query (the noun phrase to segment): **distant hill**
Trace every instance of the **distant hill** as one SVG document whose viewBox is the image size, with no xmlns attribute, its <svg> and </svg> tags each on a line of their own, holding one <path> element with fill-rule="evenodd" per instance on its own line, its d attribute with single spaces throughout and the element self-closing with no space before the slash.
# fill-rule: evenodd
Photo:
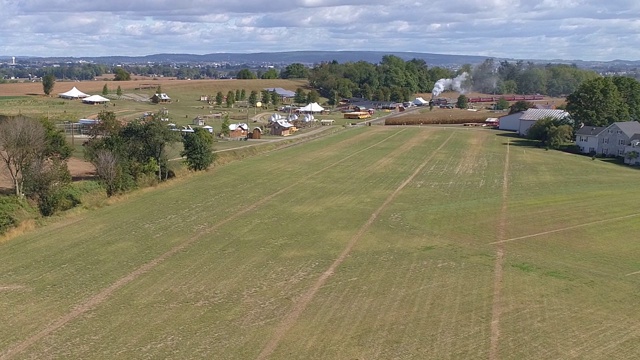
<svg viewBox="0 0 640 360">
<path fill-rule="evenodd" d="M 431 53 L 379 51 L 293 51 L 289 52 L 232 53 L 214 53 L 201 55 L 193 54 L 157 54 L 142 56 L 112 56 L 90 57 L 54 57 L 44 58 L 28 57 L 32 60 L 38 60 L 54 62 L 77 61 L 83 60 L 98 63 L 113 64 L 142 63 L 216 63 L 277 64 L 288 64 L 293 63 L 314 64 L 324 62 L 337 61 L 341 63 L 348 62 L 364 61 L 372 63 L 379 63 L 385 55 L 395 55 L 406 61 L 413 59 L 422 59 L 428 64 L 434 66 L 447 66 L 459 64 L 475 64 L 483 62 L 487 57 L 479 56 L 435 54 Z"/>
<path fill-rule="evenodd" d="M 287 52 L 230 53 L 192 54 L 173 54 L 169 53 L 140 56 L 112 56 L 90 57 L 16 57 L 20 59 L 28 59 L 35 62 L 54 63 L 85 61 L 109 65 L 122 64 L 162 63 L 191 64 L 218 63 L 258 65 L 285 65 L 293 63 L 300 63 L 311 65 L 323 62 L 336 61 L 340 63 L 362 61 L 373 63 L 379 63 L 385 55 L 394 55 L 406 61 L 413 59 L 422 59 L 430 66 L 453 67 L 465 64 L 478 64 L 491 57 L 484 56 L 443 54 L 412 52 L 373 51 L 291 51 Z M 604 71 L 608 69 L 632 69 L 640 67 L 640 61 L 625 60 L 595 61 L 556 59 L 529 59 L 493 58 L 498 61 L 506 60 L 513 62 L 521 60 L 534 62 L 539 64 L 552 63 L 574 64 L 581 68 L 590 68 Z M 12 57 L 0 55 L 0 62 L 8 62 Z"/>
</svg>

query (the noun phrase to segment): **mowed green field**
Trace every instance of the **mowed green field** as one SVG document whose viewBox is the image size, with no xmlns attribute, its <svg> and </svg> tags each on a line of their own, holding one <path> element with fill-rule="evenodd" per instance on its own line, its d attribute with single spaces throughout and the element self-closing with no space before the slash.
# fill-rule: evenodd
<svg viewBox="0 0 640 360">
<path fill-rule="evenodd" d="M 0 359 L 121 359 L 138 358 L 283 359 L 566 359 L 635 359 L 640 353 L 640 314 L 637 310 L 640 281 L 640 171 L 581 156 L 523 146 L 514 138 L 492 130 L 436 127 L 371 127 L 352 128 L 317 140 L 229 164 L 151 191 L 141 191 L 107 207 L 70 217 L 0 244 Z"/>
</svg>

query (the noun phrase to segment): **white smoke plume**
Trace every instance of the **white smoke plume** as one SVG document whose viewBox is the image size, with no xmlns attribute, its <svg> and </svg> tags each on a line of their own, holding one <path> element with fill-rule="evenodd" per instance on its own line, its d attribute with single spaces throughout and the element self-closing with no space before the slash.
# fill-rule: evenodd
<svg viewBox="0 0 640 360">
<path fill-rule="evenodd" d="M 462 86 L 468 76 L 467 72 L 463 72 L 463 73 L 459 75 L 453 79 L 441 79 L 436 82 L 433 88 L 432 92 L 432 96 L 435 97 L 439 96 L 441 93 L 447 90 L 451 90 L 460 92 L 464 92 Z"/>
</svg>

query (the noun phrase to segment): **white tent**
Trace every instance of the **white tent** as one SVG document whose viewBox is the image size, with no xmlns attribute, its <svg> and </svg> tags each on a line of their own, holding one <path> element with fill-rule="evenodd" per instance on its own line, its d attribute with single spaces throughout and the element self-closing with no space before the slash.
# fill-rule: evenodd
<svg viewBox="0 0 640 360">
<path fill-rule="evenodd" d="M 270 116 L 270 122 L 274 122 L 283 118 L 282 117 L 280 114 L 275 113 Z"/>
<path fill-rule="evenodd" d="M 110 100 L 99 95 L 94 95 L 87 97 L 82 100 L 84 103 L 97 104 L 109 102 Z"/>
<path fill-rule="evenodd" d="M 320 106 L 317 102 L 312 102 L 314 103 L 310 103 L 304 107 L 303 107 L 298 110 L 301 112 L 309 112 L 311 113 L 316 112 L 320 112 L 324 110 L 324 108 Z"/>
<path fill-rule="evenodd" d="M 429 102 L 425 100 L 421 97 L 417 97 L 413 102 L 414 105 L 418 106 L 422 106 L 428 103 Z"/>
<path fill-rule="evenodd" d="M 66 92 L 62 93 L 59 94 L 59 97 L 67 99 L 73 99 L 84 98 L 89 97 L 89 95 L 84 93 L 76 88 L 77 87 L 73 87 L 72 89 Z"/>
</svg>

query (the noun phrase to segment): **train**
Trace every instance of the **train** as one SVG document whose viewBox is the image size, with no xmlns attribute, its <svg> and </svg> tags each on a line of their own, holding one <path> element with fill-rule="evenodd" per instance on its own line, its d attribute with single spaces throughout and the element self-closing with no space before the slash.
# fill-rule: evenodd
<svg viewBox="0 0 640 360">
<path fill-rule="evenodd" d="M 545 96 L 541 95 L 503 95 L 499 96 L 493 96 L 473 97 L 469 97 L 468 100 L 469 103 L 493 103 L 499 101 L 502 97 L 507 101 L 511 102 L 518 101 L 526 101 L 543 100 Z M 439 106 L 451 104 L 450 103 L 449 99 L 443 98 L 431 98 L 431 104 L 435 106 Z"/>
<path fill-rule="evenodd" d="M 500 96 L 478 97 L 474 97 L 468 98 L 468 102 L 471 103 L 496 102 L 503 98 L 507 101 L 527 101 L 542 100 L 544 99 L 543 95 L 506 95 L 504 96 Z"/>
</svg>

